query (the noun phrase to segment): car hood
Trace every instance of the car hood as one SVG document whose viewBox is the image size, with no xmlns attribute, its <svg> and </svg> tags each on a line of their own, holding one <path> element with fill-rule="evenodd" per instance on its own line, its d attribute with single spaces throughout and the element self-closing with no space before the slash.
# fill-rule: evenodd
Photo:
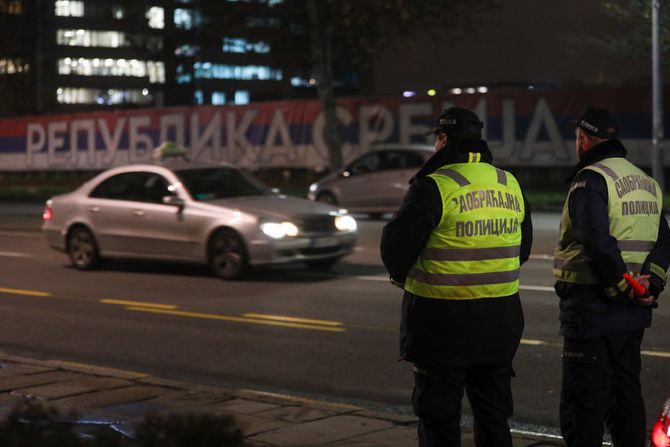
<svg viewBox="0 0 670 447">
<path fill-rule="evenodd" d="M 261 217 L 288 218 L 313 214 L 326 215 L 338 211 L 337 207 L 313 201 L 281 195 L 265 195 L 263 196 L 252 196 L 224 199 L 208 201 L 203 203 L 211 205 L 234 209 Z"/>
</svg>

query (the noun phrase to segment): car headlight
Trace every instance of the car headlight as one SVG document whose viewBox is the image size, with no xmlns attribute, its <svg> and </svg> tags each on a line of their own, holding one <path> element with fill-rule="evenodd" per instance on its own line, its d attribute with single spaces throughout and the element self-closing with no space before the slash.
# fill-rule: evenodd
<svg viewBox="0 0 670 447">
<path fill-rule="evenodd" d="M 355 231 L 357 228 L 357 224 L 355 220 L 352 216 L 348 215 L 343 215 L 335 217 L 335 224 L 336 228 L 340 231 Z"/>
<path fill-rule="evenodd" d="M 287 236 L 294 237 L 298 235 L 299 231 L 296 225 L 290 222 L 265 222 L 260 225 L 260 230 L 266 235 L 274 239 L 281 239 Z"/>
<path fill-rule="evenodd" d="M 317 190 L 318 186 L 318 184 L 316 183 L 312 183 L 309 187 L 309 191 L 311 192 L 315 192 Z"/>
</svg>

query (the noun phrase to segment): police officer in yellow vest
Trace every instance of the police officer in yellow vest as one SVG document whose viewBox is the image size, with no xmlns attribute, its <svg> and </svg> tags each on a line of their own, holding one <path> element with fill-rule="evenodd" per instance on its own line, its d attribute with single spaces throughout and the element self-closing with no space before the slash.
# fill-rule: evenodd
<svg viewBox="0 0 670 447">
<path fill-rule="evenodd" d="M 402 359 L 414 363 L 415 386 L 412 401 L 414 411 L 420 419 L 418 433 L 421 446 L 460 446 L 460 413 L 464 389 L 468 396 L 474 418 L 475 441 L 478 446 L 512 446 L 508 420 L 512 413 L 511 378 L 513 374 L 512 361 L 519 344 L 524 324 L 519 295 L 519 267 L 529 256 L 532 240 L 532 227 L 528 205 L 514 176 L 492 165 L 492 153 L 481 137 L 482 121 L 470 110 L 454 107 L 445 110 L 429 134 L 436 134 L 435 153 L 411 180 L 409 190 L 400 208 L 383 230 L 381 245 L 382 259 L 390 274 L 392 283 L 404 289 L 401 319 L 400 352 Z"/>
<path fill-rule="evenodd" d="M 670 231 L 662 212 L 662 194 L 657 182 L 625 159 L 626 150 L 618 139 L 619 128 L 607 110 L 590 106 L 575 122 L 576 150 L 579 161 L 570 178 L 571 184 L 562 215 L 559 242 L 555 253 L 554 274 L 557 280 L 555 287 L 560 300 L 560 332 L 564 337 L 560 423 L 563 436 L 568 446 L 601 446 L 605 423 L 608 427 L 615 446 L 645 447 L 645 412 L 639 377 L 641 367 L 640 350 L 644 329 L 651 324 L 652 308 L 665 283 L 666 271 L 670 262 Z M 637 297 L 623 278 L 624 272 L 634 276 L 647 287 L 649 294 Z"/>
</svg>

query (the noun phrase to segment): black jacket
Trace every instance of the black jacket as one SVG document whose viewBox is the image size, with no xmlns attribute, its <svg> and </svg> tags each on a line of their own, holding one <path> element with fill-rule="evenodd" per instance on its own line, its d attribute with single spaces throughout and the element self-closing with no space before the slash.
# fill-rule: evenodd
<svg viewBox="0 0 670 447">
<path fill-rule="evenodd" d="M 489 363 L 513 359 L 525 324 L 518 294 L 502 298 L 456 301 L 424 298 L 405 291 L 402 306 L 400 337 L 400 354 L 402 358 L 428 368 L 438 368 L 442 365 Z M 469 152 L 481 153 L 481 162 L 492 163 L 492 155 L 486 143 L 481 140 L 465 140 L 451 144 L 435 153 L 410 181 L 410 188 L 400 208 L 383 229 L 381 244 L 382 259 L 393 281 L 403 283 L 432 232 L 437 227 L 442 215 L 442 200 L 436 183 L 427 175 L 447 164 L 467 162 Z M 529 258 L 532 241 L 532 225 L 528 202 L 524 199 L 526 214 L 522 224 L 521 263 Z"/>
<path fill-rule="evenodd" d="M 592 148 L 576 166 L 567 182 L 578 183 L 583 186 L 575 189 L 569 196 L 568 209 L 576 240 L 583 244 L 585 258 L 600 281 L 600 286 L 575 285 L 560 281 L 556 283 L 556 290 L 560 300 L 561 335 L 570 337 L 585 338 L 634 331 L 648 327 L 651 323 L 651 308 L 632 305 L 624 295 L 613 300 L 604 295 L 602 287 L 615 285 L 621 281 L 623 273 L 627 271 L 615 238 L 609 234 L 608 193 L 606 181 L 598 172 L 582 168 L 608 158 L 626 156 L 626 150 L 618 140 L 609 140 Z M 667 270 L 670 260 L 670 231 L 666 219 L 661 215 L 658 235 L 656 245 L 649 254 L 642 270 L 642 274 L 650 273 L 648 264 L 653 263 Z M 650 292 L 657 297 L 664 288 L 664 279 L 652 274 Z"/>
</svg>

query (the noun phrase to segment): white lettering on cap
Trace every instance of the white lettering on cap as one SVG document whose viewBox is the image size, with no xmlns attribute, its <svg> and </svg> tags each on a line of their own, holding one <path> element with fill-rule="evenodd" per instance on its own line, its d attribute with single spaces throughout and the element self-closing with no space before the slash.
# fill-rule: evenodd
<svg viewBox="0 0 670 447">
<path fill-rule="evenodd" d="M 597 126 L 592 125 L 592 124 L 585 121 L 586 120 L 581 120 L 580 125 L 581 126 L 592 131 L 593 132 L 598 133 L 599 129 Z"/>
</svg>

